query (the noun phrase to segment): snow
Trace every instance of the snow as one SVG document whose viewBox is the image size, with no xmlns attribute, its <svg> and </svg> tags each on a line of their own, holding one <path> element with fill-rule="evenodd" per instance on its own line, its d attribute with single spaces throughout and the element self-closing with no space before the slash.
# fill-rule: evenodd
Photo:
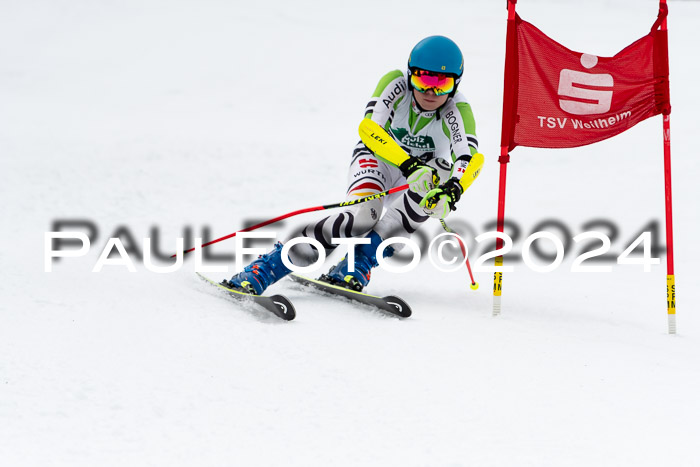
<svg viewBox="0 0 700 467">
<path fill-rule="evenodd" d="M 678 335 L 666 333 L 665 258 L 648 273 L 635 266 L 614 266 L 611 274 L 570 273 L 573 254 L 554 273 L 538 274 L 517 261 L 515 272 L 504 275 L 503 314 L 492 318 L 491 273 L 477 273 L 480 290 L 469 291 L 466 272 L 440 273 L 426 260 L 411 274 L 375 273 L 369 292 L 400 295 L 412 305 L 415 314 L 405 321 L 304 292 L 287 280 L 273 287 L 296 303 L 298 318 L 288 324 L 260 310 L 242 308 L 196 278 L 192 258 L 175 274 L 155 274 L 137 261 L 135 273 L 107 264 L 99 274 L 91 271 L 110 235 L 124 226 L 138 245 L 155 230 L 164 253 L 189 229 L 198 237 L 207 226 L 214 238 L 238 230 L 245 223 L 343 199 L 345 171 L 367 98 L 384 72 L 403 67 L 412 44 L 436 32 L 455 38 L 467 55 L 467 72 L 461 88 L 474 107 L 485 169 L 448 221 L 476 234 L 489 230 L 496 213 L 506 2 L 351 2 L 109 2 L 31 2 L 3 3 L 0 26 L 0 147 L 3 250 L 0 257 L 0 461 L 6 466 L 276 465 L 541 466 L 696 466 L 700 408 L 700 339 L 697 211 L 699 164 L 694 152 L 699 66 L 693 46 L 699 42 L 700 2 L 669 2 L 676 275 L 678 294 Z M 665 225 L 661 120 L 657 116 L 611 140 L 572 150 L 515 149 L 509 166 L 506 215 L 523 230 L 515 248 L 545 219 L 559 219 L 576 235 L 593 219 L 611 220 L 620 230 L 610 252 L 618 255 L 650 220 Z M 519 1 L 519 14 L 571 49 L 610 56 L 648 31 L 659 7 L 655 1 L 597 0 L 583 2 Z M 87 256 L 54 261 L 52 273 L 44 273 L 44 236 L 55 220 L 88 219 L 100 230 Z M 264 230 L 283 236 L 292 226 L 318 218 L 313 213 Z M 233 240 L 210 247 L 213 254 L 232 254 Z M 437 222 L 425 227 L 430 237 L 441 231 Z"/>
</svg>

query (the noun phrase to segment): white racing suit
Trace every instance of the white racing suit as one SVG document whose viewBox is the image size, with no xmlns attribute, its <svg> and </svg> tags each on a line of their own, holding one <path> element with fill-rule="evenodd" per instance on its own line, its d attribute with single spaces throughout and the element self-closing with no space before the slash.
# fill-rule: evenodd
<svg viewBox="0 0 700 467">
<path fill-rule="evenodd" d="M 406 76 L 398 69 L 389 73 L 382 78 L 366 108 L 365 118 L 370 118 L 384 128 L 408 154 L 439 170 L 441 183 L 452 177 L 459 179 L 465 172 L 473 154 L 478 152 L 478 142 L 475 133 L 475 123 L 471 108 L 462 94 L 458 92 L 447 100 L 445 104 L 435 111 L 422 111 L 416 103 L 412 93 L 408 88 Z M 330 253 L 337 245 L 331 243 L 332 238 L 362 237 L 372 230 L 376 231 L 383 240 L 392 237 L 409 237 L 429 218 L 419 206 L 422 197 L 408 190 L 352 206 L 306 226 L 294 236 L 310 237 L 316 240 Z M 407 183 L 398 167 L 377 157 L 360 141 L 353 151 L 348 173 L 347 192 L 346 200 L 352 200 L 376 194 Z M 290 258 L 295 265 L 305 266 L 314 262 L 318 256 L 315 248 L 307 244 L 300 244 L 290 250 Z"/>
</svg>

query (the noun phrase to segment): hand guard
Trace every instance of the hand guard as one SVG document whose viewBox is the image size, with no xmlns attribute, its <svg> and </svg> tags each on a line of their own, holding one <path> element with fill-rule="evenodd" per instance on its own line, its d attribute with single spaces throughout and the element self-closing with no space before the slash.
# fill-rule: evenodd
<svg viewBox="0 0 700 467">
<path fill-rule="evenodd" d="M 417 157 L 410 157 L 399 166 L 399 168 L 409 184 L 409 190 L 410 190 L 424 197 L 429 191 L 434 189 L 439 183 L 439 177 L 436 169 L 425 165 Z"/>
<path fill-rule="evenodd" d="M 427 193 L 419 204 L 423 209 L 424 213 L 431 217 L 443 219 L 452 211 L 456 209 L 456 203 L 460 198 L 462 193 L 462 189 L 458 181 L 453 178 L 451 178 L 443 184 Z"/>
</svg>

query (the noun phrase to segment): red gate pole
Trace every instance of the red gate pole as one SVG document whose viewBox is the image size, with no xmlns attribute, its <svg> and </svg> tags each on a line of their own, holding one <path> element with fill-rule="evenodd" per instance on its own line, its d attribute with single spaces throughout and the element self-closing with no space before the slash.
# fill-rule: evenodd
<svg viewBox="0 0 700 467">
<path fill-rule="evenodd" d="M 666 219 L 667 268 L 667 300 L 668 330 L 669 334 L 676 334 L 675 282 L 673 248 L 672 204 L 671 165 L 670 136 L 670 115 L 663 115 L 664 153 L 665 193 Z"/>
<path fill-rule="evenodd" d="M 672 207 L 671 161 L 670 113 L 670 111 L 664 112 L 663 119 L 664 163 L 665 187 L 666 227 L 667 261 L 667 300 L 668 330 L 669 334 L 676 334 L 675 280 L 674 267 L 673 244 Z M 667 16 L 661 21 L 661 31 L 667 32 Z M 667 9 L 666 0 L 660 0 L 660 9 Z M 669 55 L 666 49 L 666 57 Z"/>
<path fill-rule="evenodd" d="M 497 224 L 497 231 L 503 234 L 505 213 L 505 201 L 507 166 L 510 160 L 509 149 L 512 131 L 513 114 L 516 108 L 517 76 L 517 58 L 515 49 L 516 41 L 515 6 L 518 0 L 508 0 L 508 16 L 504 76 L 503 110 L 502 119 L 501 149 L 499 159 L 500 167 Z M 494 274 L 493 297 L 493 303 L 492 316 L 498 316 L 501 311 L 501 300 L 503 275 L 502 270 L 496 270 Z M 497 256 L 495 260 L 495 267 L 503 267 L 503 256 Z M 499 238 L 496 243 L 497 250 L 503 247 L 503 241 Z"/>
</svg>

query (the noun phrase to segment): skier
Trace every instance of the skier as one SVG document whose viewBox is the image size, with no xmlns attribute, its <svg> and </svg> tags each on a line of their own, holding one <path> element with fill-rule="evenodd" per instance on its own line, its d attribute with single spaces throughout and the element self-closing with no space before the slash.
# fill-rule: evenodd
<svg viewBox="0 0 700 467">
<path fill-rule="evenodd" d="M 362 198 L 408 183 L 409 190 L 355 205 L 308 225 L 292 238 L 300 235 L 318 240 L 328 254 L 337 246 L 331 243 L 331 238 L 367 237 L 370 243 L 356 246 L 354 272 L 349 272 L 347 255 L 323 277 L 325 281 L 359 291 L 368 284 L 372 267 L 377 267 L 376 249 L 384 239 L 397 236 L 408 237 L 430 217 L 444 218 L 454 209 L 469 181 L 460 179 L 478 148 L 473 114 L 470 106 L 462 94 L 457 92 L 464 68 L 462 52 L 453 41 L 443 36 L 430 36 L 419 42 L 410 52 L 407 74 L 396 69 L 382 78 L 366 108 L 365 119 L 371 119 L 388 132 L 407 153 L 407 160 L 395 165 L 377 156 L 361 142 L 354 148 L 348 174 L 347 200 Z M 266 288 L 291 272 L 283 263 L 281 257 L 282 243 L 278 242 L 270 252 L 261 256 L 229 280 L 221 282 L 224 286 L 260 295 Z M 294 266 L 308 266 L 318 259 L 318 251 L 306 242 L 289 249 L 289 259 Z M 384 249 L 384 257 L 391 256 L 398 248 L 391 246 Z M 440 185 L 440 172 L 448 175 L 447 180 Z"/>
</svg>

